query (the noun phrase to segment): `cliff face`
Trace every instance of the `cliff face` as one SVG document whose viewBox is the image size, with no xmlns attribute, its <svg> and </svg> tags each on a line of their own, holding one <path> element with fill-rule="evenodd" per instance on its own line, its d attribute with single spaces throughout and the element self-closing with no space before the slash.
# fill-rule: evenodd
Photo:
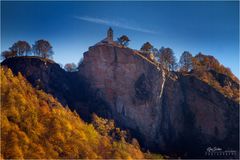
<svg viewBox="0 0 240 160">
<path fill-rule="evenodd" d="M 226 149 L 231 149 L 238 150 L 238 122 L 239 120 L 237 103 L 225 97 L 209 85 L 199 80 L 192 76 L 186 76 L 175 73 L 170 73 L 167 77 L 163 71 L 136 54 L 131 49 L 115 47 L 107 45 L 90 47 L 88 52 L 84 53 L 84 60 L 79 73 L 91 82 L 91 88 L 95 89 L 98 94 L 103 99 L 109 104 L 113 117 L 119 125 L 130 129 L 139 134 L 140 140 L 145 147 L 158 151 L 189 156 L 203 156 L 207 147 L 217 146 Z"/>
<path fill-rule="evenodd" d="M 121 48 L 110 45 L 97 45 L 99 46 L 90 47 L 88 52 L 84 53 L 84 61 L 80 66 L 78 72 L 69 73 L 60 68 L 59 64 L 39 58 L 23 57 L 16 57 L 7 59 L 0 64 L 11 68 L 16 75 L 20 71 L 34 87 L 41 89 L 57 98 L 62 104 L 67 105 L 78 112 L 82 118 L 89 121 L 91 113 L 95 112 L 103 116 L 114 119 L 120 127 L 131 130 L 134 137 L 138 138 L 142 146 L 147 149 L 158 152 L 196 158 L 205 156 L 205 152 L 208 147 L 219 147 L 225 150 L 231 150 L 238 151 L 239 107 L 236 102 L 224 96 L 215 89 L 202 81 L 190 75 L 183 75 L 179 73 L 174 73 L 166 74 L 162 69 L 157 67 L 142 57 L 132 50 L 127 48 Z"/>
<path fill-rule="evenodd" d="M 154 65 L 150 64 L 137 55 L 133 55 L 133 51 L 129 49 L 123 49 L 111 46 L 104 45 L 102 46 L 92 47 L 89 51 L 84 54 L 84 59 L 83 63 L 80 67 L 80 74 L 82 75 L 91 82 L 91 87 L 95 89 L 102 98 L 107 101 L 111 108 L 112 115 L 116 122 L 124 127 L 132 129 L 142 134 L 144 138 L 144 143 L 148 144 L 153 142 L 150 137 L 154 137 L 156 134 L 156 130 L 158 118 L 158 113 L 160 109 L 160 103 L 162 87 L 164 82 L 164 78 L 162 75 L 162 71 L 157 69 Z"/>
<path fill-rule="evenodd" d="M 161 111 L 159 114 L 159 120 L 156 138 L 160 149 L 183 155 L 196 158 L 196 156 L 202 157 L 204 155 L 207 148 L 215 146 L 222 148 L 223 150 L 230 149 L 237 151 L 239 147 L 237 142 L 239 139 L 238 135 L 239 123 L 239 107 L 237 103 L 227 98 L 210 86 L 192 76 L 183 76 L 179 75 L 177 79 L 168 78 L 165 84 L 162 99 L 162 104 L 160 105 Z"/>
</svg>

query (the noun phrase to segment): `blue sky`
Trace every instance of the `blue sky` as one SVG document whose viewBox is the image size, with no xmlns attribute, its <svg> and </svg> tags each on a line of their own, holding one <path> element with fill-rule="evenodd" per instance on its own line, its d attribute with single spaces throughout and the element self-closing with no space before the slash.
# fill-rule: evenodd
<svg viewBox="0 0 240 160">
<path fill-rule="evenodd" d="M 235 75 L 239 76 L 239 1 L 230 1 L 226 2 L 222 1 L 206 1 L 202 2 L 192 1 L 174 1 L 168 2 L 164 1 L 140 2 L 112 2 L 108 1 L 102 2 L 83 2 L 79 1 L 65 2 L 58 1 L 52 2 L 43 1 L 33 2 L 5 2 L 1 1 L 1 51 L 6 50 L 15 42 L 19 40 L 25 40 L 32 44 L 39 39 L 47 39 L 52 45 L 55 53 L 54 60 L 59 63 L 63 64 L 71 62 L 78 63 L 84 52 L 88 50 L 88 47 L 93 45 L 105 37 L 109 26 L 113 27 L 115 39 L 123 34 L 129 35 L 130 41 L 129 47 L 139 49 L 143 43 L 147 41 L 151 42 L 157 49 L 162 46 L 172 48 L 178 58 L 184 50 L 189 51 L 194 55 L 200 52 L 214 56 L 224 65 L 232 70 Z"/>
</svg>

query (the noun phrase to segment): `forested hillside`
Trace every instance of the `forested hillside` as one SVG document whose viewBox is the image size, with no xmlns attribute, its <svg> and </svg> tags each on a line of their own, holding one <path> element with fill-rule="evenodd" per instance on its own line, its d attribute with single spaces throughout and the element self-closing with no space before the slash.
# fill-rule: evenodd
<svg viewBox="0 0 240 160">
<path fill-rule="evenodd" d="M 237 102 L 239 102 L 240 101 L 239 96 L 239 81 L 237 77 L 232 73 L 230 69 L 222 65 L 217 59 L 212 56 L 208 55 L 205 55 L 200 53 L 196 55 L 196 56 L 192 58 L 193 70 L 189 73 L 191 74 L 197 78 L 205 82 L 214 88 L 227 97 Z"/>
<path fill-rule="evenodd" d="M 142 153 L 137 145 L 127 143 L 124 139 L 116 140 L 108 135 L 104 135 L 95 130 L 92 124 L 86 124 L 76 113 L 71 111 L 67 108 L 65 108 L 50 95 L 42 91 L 34 89 L 30 85 L 21 74 L 14 76 L 11 70 L 6 68 L 1 68 L 1 139 L 1 157 L 5 159 L 22 158 L 102 158 L 144 158 L 144 156 L 150 158 L 151 155 Z"/>
</svg>

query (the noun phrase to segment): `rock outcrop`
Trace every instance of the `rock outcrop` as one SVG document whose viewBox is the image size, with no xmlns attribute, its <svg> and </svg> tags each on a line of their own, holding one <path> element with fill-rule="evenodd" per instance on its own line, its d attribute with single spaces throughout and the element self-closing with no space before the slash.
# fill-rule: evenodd
<svg viewBox="0 0 240 160">
<path fill-rule="evenodd" d="M 38 57 L 33 56 L 31 57 L 15 57 L 9 58 L 5 60 L 1 63 L 2 66 L 6 66 L 10 68 L 16 76 L 20 72 L 35 88 L 43 90 L 47 93 L 51 94 L 64 106 L 68 106 L 71 110 L 76 110 L 85 121 L 91 121 L 91 113 L 96 112 L 98 113 L 98 110 L 100 110 L 102 115 L 108 113 L 106 107 L 104 107 L 108 105 L 106 105 L 103 100 L 97 98 L 89 89 L 89 83 L 85 79 L 85 78 L 77 74 L 77 72 L 67 72 L 63 69 L 56 63 L 50 60 L 48 60 Z M 102 111 L 106 110 L 105 112 Z"/>
<path fill-rule="evenodd" d="M 227 150 L 238 151 L 239 131 L 239 108 L 238 103 L 226 97 L 209 85 L 191 75 L 184 75 L 172 72 L 167 73 L 131 49 L 127 48 L 123 48 L 109 44 L 91 46 L 88 51 L 84 53 L 84 59 L 77 72 L 66 72 L 56 63 L 39 58 L 29 57 L 16 57 L 5 60 L 0 64 L 11 68 L 16 75 L 20 71 L 32 85 L 51 94 L 59 100 L 62 104 L 67 105 L 73 109 L 77 110 L 82 118 L 89 120 L 92 112 L 96 112 L 104 117 L 113 118 L 120 127 L 130 130 L 133 136 L 137 138 L 140 142 L 141 146 L 152 151 L 164 153 L 177 156 L 192 158 L 206 157 L 206 149 L 209 147 L 219 147 L 223 150 Z M 238 152 L 231 157 L 237 157 Z"/>
<path fill-rule="evenodd" d="M 168 76 L 163 70 L 148 62 L 129 48 L 124 48 L 108 45 L 95 46 L 90 47 L 88 52 L 84 53 L 84 60 L 80 68 L 79 74 L 85 77 L 90 82 L 91 86 L 109 105 L 114 119 L 121 126 L 133 130 L 138 137 L 142 145 L 155 151 L 161 151 L 166 153 L 175 154 L 188 157 L 204 157 L 206 148 L 215 146 L 238 151 L 238 127 L 239 117 L 238 115 L 239 107 L 237 103 L 225 97 L 212 87 L 190 75 L 186 76 L 176 73 L 168 73 Z"/>
<path fill-rule="evenodd" d="M 155 142 L 149 137 L 154 137 L 156 134 L 156 130 L 158 118 L 159 108 L 162 88 L 164 81 L 164 76 L 162 76 L 162 71 L 158 69 L 147 61 L 142 59 L 139 55 L 133 55 L 133 51 L 131 49 L 115 47 L 110 45 L 103 45 L 99 46 L 90 47 L 89 51 L 84 54 L 84 60 L 79 69 L 79 73 L 91 82 L 91 87 L 97 91 L 101 95 L 102 99 L 106 100 L 111 107 L 112 116 L 118 124 L 126 128 L 129 128 L 139 133 L 143 139 L 142 142 L 149 144 Z"/>
</svg>

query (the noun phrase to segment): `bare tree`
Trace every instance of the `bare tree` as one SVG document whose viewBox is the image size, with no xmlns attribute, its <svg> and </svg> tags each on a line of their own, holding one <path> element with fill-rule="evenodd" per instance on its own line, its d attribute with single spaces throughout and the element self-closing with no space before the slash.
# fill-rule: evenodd
<svg viewBox="0 0 240 160">
<path fill-rule="evenodd" d="M 5 59 L 16 56 L 16 52 L 10 51 L 3 51 L 1 54 L 2 59 Z"/>
<path fill-rule="evenodd" d="M 40 56 L 44 58 L 52 58 L 52 56 L 54 53 L 52 49 L 52 47 L 50 43 L 48 41 L 44 40 L 38 40 L 38 42 L 37 40 L 33 46 L 33 50 L 34 54 Z"/>
<path fill-rule="evenodd" d="M 159 59 L 160 57 L 159 61 L 164 68 L 170 71 L 171 69 L 172 71 L 175 70 L 176 66 L 176 58 L 175 58 L 173 50 L 170 48 L 161 48 L 160 51 L 160 55 Z"/>
<path fill-rule="evenodd" d="M 25 54 L 26 56 L 29 52 L 30 54 L 31 49 L 30 44 L 29 46 L 28 42 L 24 41 L 19 41 L 15 43 L 11 46 L 13 47 L 8 48 L 13 52 L 16 52 L 17 55 L 21 56 Z"/>
<path fill-rule="evenodd" d="M 179 62 L 180 71 L 186 72 L 190 71 L 193 67 L 193 57 L 191 53 L 187 51 L 184 51 L 181 56 Z"/>
</svg>

